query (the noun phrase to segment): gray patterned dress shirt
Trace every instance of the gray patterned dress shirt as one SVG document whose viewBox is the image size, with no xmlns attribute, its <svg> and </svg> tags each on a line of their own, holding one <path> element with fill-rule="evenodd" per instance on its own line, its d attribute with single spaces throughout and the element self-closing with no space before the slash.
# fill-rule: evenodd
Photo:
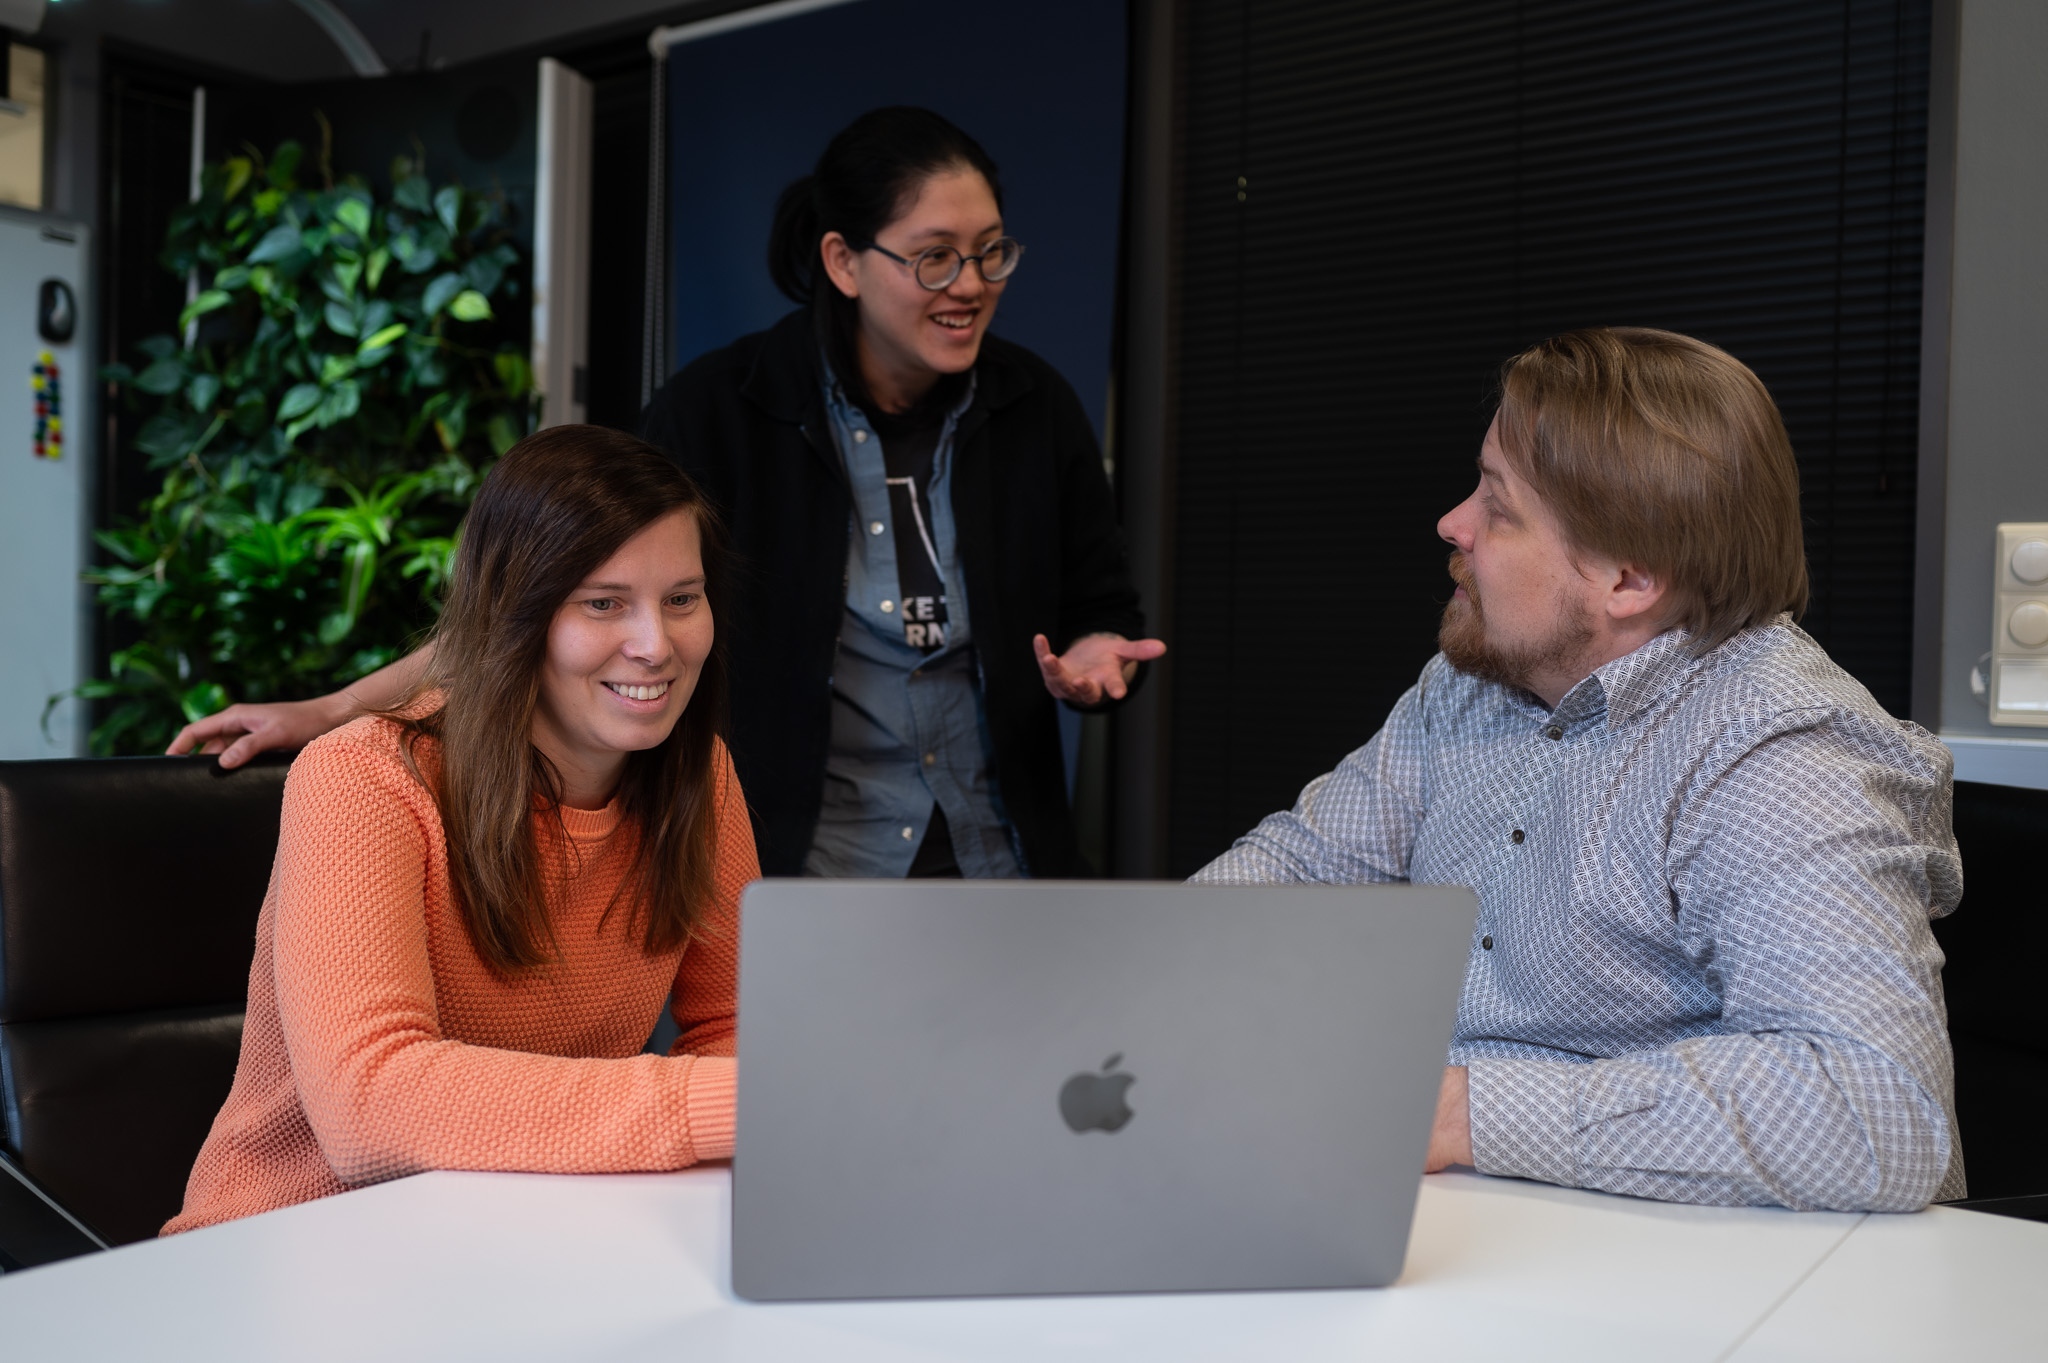
<svg viewBox="0 0 2048 1363">
<path fill-rule="evenodd" d="M 1932 918 L 1950 912 L 1961 896 L 1961 867 L 1951 829 L 1951 756 L 1922 728 L 1895 720 L 1784 616 L 1696 658 L 1675 630 L 1598 669 L 1549 710 L 1528 694 L 1456 672 L 1439 654 L 1395 706 L 1383 730 L 1194 877 L 1208 883 L 1407 881 L 1471 886 L 1481 899 L 1449 1062 L 1469 1066 L 1472 1148 L 1480 1171 L 1674 1201 L 1855 1210 L 1909 1210 L 1963 1194 L 1963 1163 L 1953 1124 L 1952 1067 Z"/>
</svg>

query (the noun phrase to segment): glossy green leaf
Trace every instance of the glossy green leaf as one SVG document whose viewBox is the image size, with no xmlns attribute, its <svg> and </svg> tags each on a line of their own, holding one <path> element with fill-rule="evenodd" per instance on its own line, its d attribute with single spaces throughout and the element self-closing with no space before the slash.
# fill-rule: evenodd
<svg viewBox="0 0 2048 1363">
<path fill-rule="evenodd" d="M 438 315 L 463 289 L 464 280 L 459 273 L 451 272 L 439 276 L 429 283 L 423 294 L 421 304 L 423 313 L 428 319 Z"/>
<path fill-rule="evenodd" d="M 459 230 L 459 221 L 462 202 L 462 194 L 460 189 L 452 185 L 444 187 L 435 193 L 433 202 L 436 215 L 447 232 L 452 235 Z"/>
<path fill-rule="evenodd" d="M 344 380 L 330 389 L 313 414 L 319 426 L 329 427 L 354 415 L 360 409 L 361 387 L 353 380 Z"/>
<path fill-rule="evenodd" d="M 210 373 L 201 373 L 194 376 L 187 388 L 188 401 L 195 412 L 205 413 L 210 411 L 221 390 L 221 379 Z"/>
<path fill-rule="evenodd" d="M 367 258 L 366 286 L 369 291 L 374 292 L 379 289 L 383 274 L 391 259 L 390 251 L 380 246 Z"/>
<path fill-rule="evenodd" d="M 337 208 L 335 216 L 339 222 L 357 237 L 366 239 L 370 233 L 371 213 L 369 204 L 361 199 L 352 197 L 344 200 Z"/>
<path fill-rule="evenodd" d="M 510 396 L 515 398 L 524 396 L 532 387 L 532 375 L 530 365 L 526 358 L 515 351 L 499 351 L 493 358 L 493 366 L 500 382 Z"/>
<path fill-rule="evenodd" d="M 281 143 L 273 154 L 267 168 L 270 179 L 281 188 L 288 191 L 295 187 L 294 178 L 304 150 L 301 144 L 288 140 Z"/>
<path fill-rule="evenodd" d="M 449 304 L 449 313 L 458 320 L 469 322 L 488 320 L 494 316 L 490 304 L 484 295 L 472 289 L 466 289 L 455 296 Z"/>
<path fill-rule="evenodd" d="M 318 483 L 302 482 L 293 485 L 286 493 L 283 509 L 288 516 L 298 516 L 318 506 L 326 494 L 326 489 Z"/>
<path fill-rule="evenodd" d="M 196 318 L 226 306 L 232 301 L 228 293 L 219 289 L 210 289 L 200 293 L 180 311 L 179 325 L 181 329 L 189 327 Z"/>
<path fill-rule="evenodd" d="M 176 358 L 167 356 L 154 362 L 142 371 L 134 380 L 135 386 L 146 392 L 159 395 L 167 395 L 178 391 L 186 382 L 186 371 L 182 363 Z"/>
<path fill-rule="evenodd" d="M 320 379 L 323 385 L 332 386 L 351 374 L 355 368 L 354 357 L 347 355 L 330 354 L 322 357 Z"/>
<path fill-rule="evenodd" d="M 521 432 L 506 413 L 499 413 L 492 416 L 486 426 L 486 436 L 494 455 L 502 457 L 521 438 Z"/>
<path fill-rule="evenodd" d="M 226 176 L 222 196 L 224 201 L 231 201 L 248 185 L 253 173 L 253 164 L 248 157 L 232 157 L 225 162 Z"/>
<path fill-rule="evenodd" d="M 161 412 L 148 419 L 134 437 L 135 446 L 156 465 L 181 459 L 197 435 L 199 427 L 192 415 L 172 409 Z"/>
<path fill-rule="evenodd" d="M 466 411 L 460 404 L 450 407 L 446 414 L 434 420 L 433 426 L 444 448 L 452 453 L 460 448 L 466 434 Z"/>
<path fill-rule="evenodd" d="M 309 412 L 320 401 L 321 391 L 318 385 L 310 383 L 301 383 L 288 390 L 279 404 L 277 416 L 280 421 L 288 421 Z"/>
<path fill-rule="evenodd" d="M 181 710 L 188 722 L 196 722 L 227 707 L 232 702 L 226 690 L 217 682 L 207 681 L 191 687 L 184 691 L 180 698 Z"/>
<path fill-rule="evenodd" d="M 337 611 L 322 620 L 319 627 L 318 636 L 321 643 L 331 646 L 338 644 L 354 629 L 355 617 L 346 611 Z"/>
<path fill-rule="evenodd" d="M 217 272 L 213 282 L 215 289 L 230 291 L 248 286 L 252 275 L 251 269 L 244 265 L 234 265 Z"/>
<path fill-rule="evenodd" d="M 497 289 L 504 276 L 504 266 L 493 254 L 478 255 L 467 263 L 463 273 L 471 288 L 488 297 Z"/>
<path fill-rule="evenodd" d="M 329 328 L 340 335 L 352 337 L 356 334 L 356 324 L 351 310 L 337 302 L 329 301 L 325 306 L 323 315 Z"/>
<path fill-rule="evenodd" d="M 255 264 L 281 260 L 303 249 L 299 229 L 287 224 L 270 229 L 246 258 L 246 263 Z"/>
<path fill-rule="evenodd" d="M 414 175 L 400 180 L 394 185 L 393 201 L 400 206 L 421 213 L 432 212 L 431 186 L 425 177 Z"/>
<path fill-rule="evenodd" d="M 375 332 L 364 340 L 358 350 L 357 358 L 359 364 L 363 362 L 363 357 L 372 351 L 386 350 L 407 332 L 405 323 L 394 323 Z"/>
</svg>

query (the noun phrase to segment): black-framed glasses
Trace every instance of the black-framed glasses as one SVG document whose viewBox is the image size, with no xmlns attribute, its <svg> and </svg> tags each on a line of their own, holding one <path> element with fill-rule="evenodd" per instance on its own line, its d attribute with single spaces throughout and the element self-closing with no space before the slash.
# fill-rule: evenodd
<svg viewBox="0 0 2048 1363">
<path fill-rule="evenodd" d="M 905 258 L 870 240 L 864 247 L 910 268 L 919 285 L 929 291 L 942 291 L 956 281 L 969 262 L 974 263 L 985 281 L 992 284 L 1005 280 L 1015 272 L 1024 251 L 1023 244 L 1012 238 L 1002 237 L 988 244 L 978 255 L 965 255 L 953 246 L 941 244 L 930 247 L 911 258 Z"/>
</svg>

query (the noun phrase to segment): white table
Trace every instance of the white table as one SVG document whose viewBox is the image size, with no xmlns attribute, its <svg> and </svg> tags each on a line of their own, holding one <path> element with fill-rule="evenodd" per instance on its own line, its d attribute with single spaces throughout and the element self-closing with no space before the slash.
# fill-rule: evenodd
<svg viewBox="0 0 2048 1363">
<path fill-rule="evenodd" d="M 2048 1293 L 2048 1226 L 1944 1209 L 1899 1218 L 1677 1207 L 1456 1173 L 1425 1178 L 1407 1268 L 1398 1285 L 1376 1291 L 1045 1298 L 759 1306 L 732 1298 L 726 1265 L 729 1171 L 717 1166 L 678 1174 L 586 1178 L 448 1173 L 423 1175 L 215 1228 L 0 1278 L 0 1351 L 12 1363 L 51 1359 L 356 1360 L 1018 1360 L 1474 1358 L 1573 1359 L 2048 1358 L 2037 1302 Z"/>
</svg>

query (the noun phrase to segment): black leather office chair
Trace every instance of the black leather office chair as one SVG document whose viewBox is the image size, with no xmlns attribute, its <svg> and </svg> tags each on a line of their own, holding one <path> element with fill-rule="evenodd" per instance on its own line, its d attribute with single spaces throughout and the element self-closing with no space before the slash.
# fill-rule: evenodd
<svg viewBox="0 0 2048 1363">
<path fill-rule="evenodd" d="M 229 1088 L 237 1061 L 256 921 L 274 853 L 288 756 L 268 755 L 230 773 L 209 757 L 0 762 L 0 1100 L 7 1167 L 0 1173 L 0 1268 L 33 1264 L 152 1236 L 179 1209 L 190 1167 Z"/>
<path fill-rule="evenodd" d="M 2042 1006 L 2042 955 L 2048 948 L 2048 924 L 2036 860 L 2048 842 L 2048 791 L 1964 782 L 1955 783 L 1954 825 L 1964 867 L 1965 896 L 1957 912 L 1933 924 L 1947 959 L 1943 982 L 1956 1064 L 1957 1119 L 1965 1157 L 1971 1206 L 2048 1221 L 2048 1068 L 2048 1007 Z"/>
</svg>

